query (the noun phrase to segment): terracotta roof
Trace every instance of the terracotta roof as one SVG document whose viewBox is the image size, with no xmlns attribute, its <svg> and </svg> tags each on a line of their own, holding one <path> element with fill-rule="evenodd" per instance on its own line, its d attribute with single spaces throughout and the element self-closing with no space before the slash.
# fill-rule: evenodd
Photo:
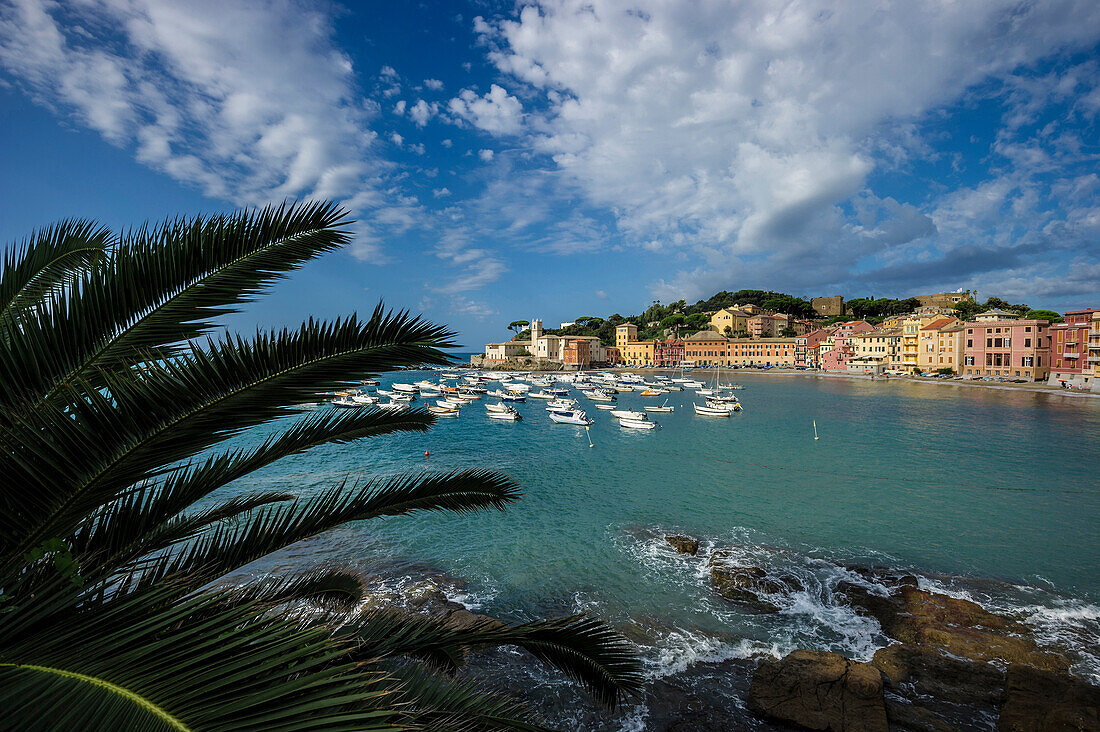
<svg viewBox="0 0 1100 732">
<path fill-rule="evenodd" d="M 931 322 L 925 326 L 920 329 L 922 330 L 937 330 L 950 323 L 956 319 L 948 317 L 943 318 Z"/>
</svg>

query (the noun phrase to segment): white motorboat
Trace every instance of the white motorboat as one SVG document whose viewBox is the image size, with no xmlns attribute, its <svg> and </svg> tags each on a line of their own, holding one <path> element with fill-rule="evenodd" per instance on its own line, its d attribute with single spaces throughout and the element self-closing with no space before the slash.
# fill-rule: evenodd
<svg viewBox="0 0 1100 732">
<path fill-rule="evenodd" d="M 501 412 L 516 411 L 507 405 L 500 403 L 495 404 L 487 403 L 483 406 L 485 406 L 486 410 L 491 413 L 495 412 L 499 413 Z"/>
<path fill-rule="evenodd" d="M 653 429 L 659 426 L 655 423 L 644 419 L 640 420 L 624 418 L 620 418 L 619 421 L 620 426 L 624 428 L 637 429 Z"/>
<path fill-rule="evenodd" d="M 442 408 L 453 409 L 457 409 L 465 405 L 465 403 L 449 399 L 441 399 L 436 401 L 436 405 Z"/>
<path fill-rule="evenodd" d="M 420 389 L 414 384 L 399 383 L 395 383 L 391 385 L 394 391 L 409 394 L 416 394 Z"/>
<path fill-rule="evenodd" d="M 377 405 L 379 409 L 390 411 L 406 411 L 410 409 L 409 403 L 397 401 L 392 401 Z"/>
<path fill-rule="evenodd" d="M 663 385 L 661 389 L 668 391 L 682 391 L 683 387 L 681 385 L 668 383 Z"/>
<path fill-rule="evenodd" d="M 431 413 L 438 416 L 458 416 L 460 411 L 456 408 L 450 408 L 434 405 L 428 405 L 427 410 Z"/>
<path fill-rule="evenodd" d="M 334 407 L 341 408 L 360 408 L 366 406 L 365 404 L 355 401 L 352 397 L 337 397 L 331 402 Z"/>
<path fill-rule="evenodd" d="M 699 396 L 710 397 L 714 396 L 715 392 L 713 389 L 697 389 L 696 392 Z"/>
<path fill-rule="evenodd" d="M 491 419 L 506 421 L 518 421 L 522 419 L 522 416 L 516 411 L 512 409 L 507 410 L 509 411 L 499 412 L 492 411 L 487 413 L 487 416 Z"/>
<path fill-rule="evenodd" d="M 546 388 L 544 391 L 556 397 L 563 397 L 568 396 L 570 392 L 568 388 L 560 387 Z"/>
<path fill-rule="evenodd" d="M 563 411 L 553 411 L 549 413 L 550 419 L 557 423 L 570 424 L 584 426 L 592 425 L 595 421 L 588 418 L 583 410 L 565 410 Z"/>
<path fill-rule="evenodd" d="M 707 406 L 703 406 L 693 403 L 694 410 L 696 414 L 701 416 L 724 417 L 728 417 L 732 414 L 731 410 L 723 408 L 716 408 Z"/>
<path fill-rule="evenodd" d="M 414 385 L 420 389 L 428 388 L 431 389 L 438 389 L 438 385 L 428 380 L 421 380 L 414 383 Z"/>
<path fill-rule="evenodd" d="M 596 409 L 603 410 L 612 410 L 616 409 L 616 405 L 603 403 L 599 403 L 595 405 Z"/>
<path fill-rule="evenodd" d="M 546 411 L 559 411 L 572 410 L 577 407 L 577 401 L 570 399 L 556 399 L 547 403 Z"/>
<path fill-rule="evenodd" d="M 416 397 L 413 393 L 395 393 L 389 398 L 393 401 L 408 403 L 413 401 Z"/>
<path fill-rule="evenodd" d="M 616 389 L 620 392 L 631 392 L 635 390 L 634 386 L 626 384 L 617 384 Z"/>
<path fill-rule="evenodd" d="M 649 413 L 672 413 L 674 410 L 674 406 L 662 405 L 644 405 L 644 410 Z"/>
<path fill-rule="evenodd" d="M 376 379 L 364 379 L 366 380 L 361 380 L 361 384 L 368 387 L 375 387 L 380 386 L 380 381 Z"/>
<path fill-rule="evenodd" d="M 505 387 L 508 391 L 522 393 L 526 393 L 532 389 L 529 385 L 521 383 L 508 383 Z"/>
<path fill-rule="evenodd" d="M 642 420 L 646 419 L 646 413 L 633 410 L 619 409 L 610 411 L 611 415 L 617 418 L 636 419 Z"/>
<path fill-rule="evenodd" d="M 555 395 L 549 393 L 541 390 L 537 392 L 530 392 L 526 395 L 532 398 L 547 400 L 551 400 L 555 399 Z"/>
<path fill-rule="evenodd" d="M 740 403 L 736 401 L 731 402 L 725 401 L 717 401 L 709 398 L 706 403 L 707 407 L 714 409 L 725 409 L 731 412 L 738 411 L 742 411 L 743 409 Z"/>
<path fill-rule="evenodd" d="M 376 397 L 364 394 L 355 394 L 350 397 L 350 400 L 364 406 L 377 404 L 380 400 Z"/>
<path fill-rule="evenodd" d="M 701 382 L 693 380 L 689 380 L 682 383 L 683 387 L 693 389 L 699 389 L 704 388 L 704 384 Z"/>
<path fill-rule="evenodd" d="M 500 399 L 503 401 L 516 402 L 521 403 L 526 401 L 526 395 L 519 393 L 505 393 L 500 396 Z"/>
</svg>

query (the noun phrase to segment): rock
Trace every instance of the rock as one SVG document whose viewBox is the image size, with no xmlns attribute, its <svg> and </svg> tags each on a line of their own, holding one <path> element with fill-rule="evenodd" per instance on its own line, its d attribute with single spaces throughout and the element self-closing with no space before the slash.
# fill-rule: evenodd
<svg viewBox="0 0 1100 732">
<path fill-rule="evenodd" d="M 950 656 L 936 650 L 905 644 L 898 644 L 877 650 L 871 663 L 881 670 L 889 687 L 899 687 L 905 683 L 921 695 L 930 696 L 953 703 L 974 703 L 998 706 L 1003 698 L 1004 673 L 994 665 L 983 662 L 975 662 Z"/>
<path fill-rule="evenodd" d="M 999 728 L 1002 732 L 1050 732 L 1100 730 L 1100 687 L 1089 684 L 1064 672 L 1055 672 L 1014 664 L 1008 667 L 1006 678 L 1006 699 L 1000 715 Z"/>
<path fill-rule="evenodd" d="M 870 664 L 855 662 L 834 653 L 797 649 L 780 660 L 766 659 L 754 672 L 750 686 L 748 701 L 750 709 L 762 715 L 816 730 L 875 732 L 888 730 L 882 676 L 879 670 Z"/>
<path fill-rule="evenodd" d="M 697 554 L 700 544 L 699 540 L 688 536 L 680 535 L 665 536 L 666 542 L 672 546 L 676 551 L 682 554 L 689 554 L 693 556 Z"/>
<path fill-rule="evenodd" d="M 444 592 L 437 584 L 429 580 L 424 580 L 406 588 L 403 594 L 404 598 L 409 605 L 415 608 L 420 608 L 426 605 L 436 606 L 443 605 L 448 602 Z"/>
<path fill-rule="evenodd" d="M 1000 660 L 1011 663 L 1021 663 L 1053 671 L 1066 670 L 1069 665 L 1068 659 L 1058 654 L 1041 650 L 1031 637 L 1027 628 L 1018 622 L 988 611 L 976 603 L 920 589 L 910 585 L 899 586 L 888 596 L 880 596 L 863 587 L 841 582 L 836 589 L 850 603 L 878 620 L 885 634 L 906 644 L 939 649 L 957 657 L 982 662 Z"/>
<path fill-rule="evenodd" d="M 752 606 L 763 611 L 774 612 L 779 610 L 777 605 L 762 595 L 771 595 L 786 594 L 803 588 L 801 582 L 795 577 L 782 577 L 769 574 L 765 569 L 755 567 L 727 566 L 712 563 L 710 573 L 712 584 L 717 592 L 727 599 Z"/>
</svg>

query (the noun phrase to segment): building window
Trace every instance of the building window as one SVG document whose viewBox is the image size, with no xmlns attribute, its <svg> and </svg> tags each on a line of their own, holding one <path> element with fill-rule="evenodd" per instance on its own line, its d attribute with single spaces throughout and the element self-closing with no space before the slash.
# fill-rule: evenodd
<svg viewBox="0 0 1100 732">
<path fill-rule="evenodd" d="M 1024 341 L 1024 347 L 1030 347 L 1031 345 L 1031 339 L 1029 338 L 1025 338 Z"/>
</svg>

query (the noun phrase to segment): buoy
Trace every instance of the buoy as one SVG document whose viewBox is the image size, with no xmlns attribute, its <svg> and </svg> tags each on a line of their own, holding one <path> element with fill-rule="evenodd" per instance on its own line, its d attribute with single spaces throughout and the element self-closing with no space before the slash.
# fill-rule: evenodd
<svg viewBox="0 0 1100 732">
<path fill-rule="evenodd" d="M 429 452 L 428 450 L 425 450 L 424 454 L 425 458 L 429 458 L 430 453 Z"/>
</svg>

